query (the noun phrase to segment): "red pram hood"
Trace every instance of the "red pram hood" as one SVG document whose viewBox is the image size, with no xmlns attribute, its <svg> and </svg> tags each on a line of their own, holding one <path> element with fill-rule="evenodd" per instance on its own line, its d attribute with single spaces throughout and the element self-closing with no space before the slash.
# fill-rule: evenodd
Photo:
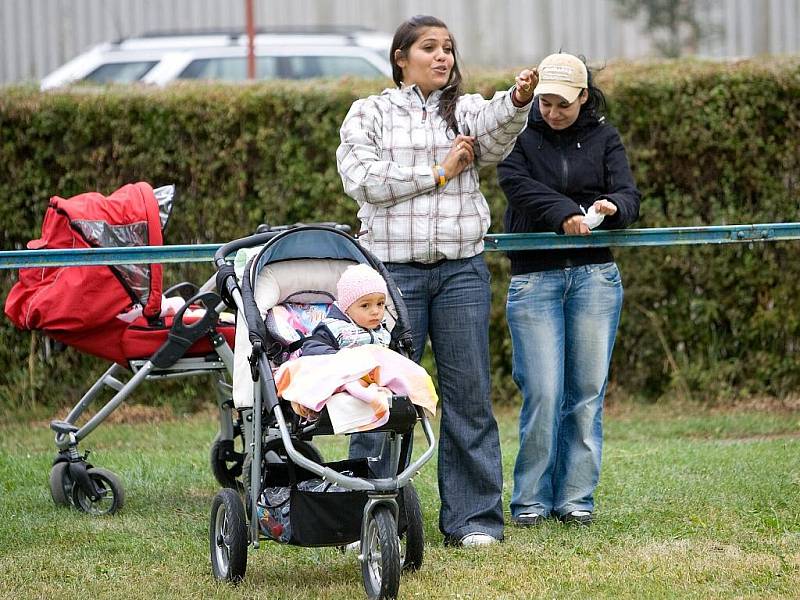
<svg viewBox="0 0 800 600">
<path fill-rule="evenodd" d="M 160 264 L 136 265 L 49 267 L 20 269 L 18 281 L 11 290 L 5 304 L 5 314 L 18 328 L 42 330 L 52 337 L 88 353 L 118 362 L 126 361 L 120 346 L 121 336 L 128 324 L 116 317 L 136 304 L 142 305 L 144 317 L 156 317 L 160 314 L 162 294 L 162 268 Z M 41 237 L 26 244 L 29 249 L 151 246 L 163 244 L 162 223 L 158 201 L 151 186 L 143 182 L 125 185 L 107 197 L 93 191 L 66 199 L 55 196 L 51 198 L 43 223 Z"/>
</svg>

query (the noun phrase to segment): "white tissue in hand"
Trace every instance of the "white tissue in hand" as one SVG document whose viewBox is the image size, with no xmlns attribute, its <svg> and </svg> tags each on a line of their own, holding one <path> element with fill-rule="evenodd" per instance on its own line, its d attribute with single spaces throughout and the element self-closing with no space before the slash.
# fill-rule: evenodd
<svg viewBox="0 0 800 600">
<path fill-rule="evenodd" d="M 584 215 L 583 221 L 589 229 L 593 229 L 597 227 L 601 224 L 604 219 L 604 214 L 596 212 L 593 204 Z"/>
</svg>

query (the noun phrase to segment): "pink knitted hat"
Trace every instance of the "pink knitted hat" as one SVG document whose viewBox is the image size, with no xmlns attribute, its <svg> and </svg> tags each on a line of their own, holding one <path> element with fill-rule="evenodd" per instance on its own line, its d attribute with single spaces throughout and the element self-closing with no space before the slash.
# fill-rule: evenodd
<svg viewBox="0 0 800 600">
<path fill-rule="evenodd" d="M 347 267 L 339 279 L 337 286 L 337 302 L 342 311 L 347 311 L 352 304 L 361 297 L 373 293 L 381 293 L 388 297 L 388 292 L 386 282 L 378 272 L 367 264 L 359 264 Z"/>
</svg>

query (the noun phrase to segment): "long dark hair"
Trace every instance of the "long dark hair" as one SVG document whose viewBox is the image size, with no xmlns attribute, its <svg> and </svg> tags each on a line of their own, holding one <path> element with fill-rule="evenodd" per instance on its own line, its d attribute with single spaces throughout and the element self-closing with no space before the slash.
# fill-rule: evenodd
<svg viewBox="0 0 800 600">
<path fill-rule="evenodd" d="M 410 48 L 417 40 L 423 28 L 434 27 L 448 29 L 445 23 L 435 17 L 426 15 L 417 15 L 407 20 L 398 27 L 394 35 L 389 56 L 392 67 L 393 79 L 396 85 L 400 87 L 403 75 L 402 70 L 396 62 L 396 51 L 400 50 L 400 55 L 407 55 Z M 462 94 L 462 77 L 458 64 L 458 58 L 455 39 L 450 33 L 454 61 L 449 80 L 442 93 L 439 111 L 448 127 L 459 134 L 455 113 L 457 100 Z"/>
<path fill-rule="evenodd" d="M 588 86 L 587 90 L 588 96 L 587 102 L 581 108 L 581 112 L 585 111 L 596 118 L 600 118 L 605 113 L 607 105 L 605 96 L 601 89 L 594 83 L 595 72 L 602 69 L 590 69 L 587 64 L 587 82 Z M 582 62 L 587 63 L 586 58 L 582 55 L 578 56 Z"/>
</svg>

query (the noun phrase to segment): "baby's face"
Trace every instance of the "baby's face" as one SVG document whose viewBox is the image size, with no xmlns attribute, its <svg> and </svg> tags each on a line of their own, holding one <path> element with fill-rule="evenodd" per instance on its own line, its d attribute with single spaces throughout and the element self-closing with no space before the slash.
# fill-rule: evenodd
<svg viewBox="0 0 800 600">
<path fill-rule="evenodd" d="M 384 318 L 386 298 L 384 294 L 380 293 L 372 293 L 360 297 L 347 309 L 346 314 L 357 324 L 366 329 L 375 329 L 380 325 Z"/>
</svg>

